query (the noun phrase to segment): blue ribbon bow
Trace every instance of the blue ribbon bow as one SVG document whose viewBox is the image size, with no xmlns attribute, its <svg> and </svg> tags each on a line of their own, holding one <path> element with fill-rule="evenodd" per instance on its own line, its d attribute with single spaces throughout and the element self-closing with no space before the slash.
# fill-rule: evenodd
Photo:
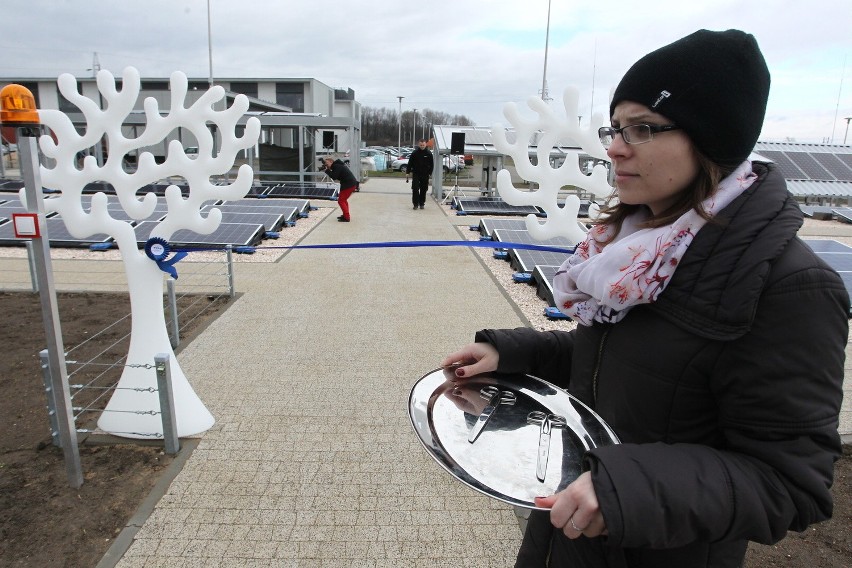
<svg viewBox="0 0 852 568">
<path fill-rule="evenodd" d="M 165 239 L 158 237 L 151 237 L 146 242 L 144 249 L 147 256 L 156 262 L 160 269 L 170 275 L 174 279 L 178 278 L 176 269 L 173 265 L 187 256 L 187 252 L 176 252 L 171 259 L 167 258 L 170 252 L 170 245 Z"/>
</svg>

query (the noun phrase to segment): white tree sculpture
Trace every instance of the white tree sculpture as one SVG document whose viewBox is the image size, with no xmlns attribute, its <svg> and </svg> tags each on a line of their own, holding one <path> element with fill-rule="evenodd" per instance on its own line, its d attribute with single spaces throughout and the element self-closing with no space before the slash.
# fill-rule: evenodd
<svg viewBox="0 0 852 568">
<path fill-rule="evenodd" d="M 237 96 L 232 106 L 218 112 L 213 105 L 226 96 L 222 86 L 212 86 L 193 105 L 186 107 L 187 75 L 177 71 L 170 77 L 171 99 L 169 112 L 161 115 L 154 97 L 143 101 L 147 127 L 136 139 L 123 136 L 122 124 L 133 109 L 140 92 L 140 76 L 135 68 L 124 69 L 122 91 L 117 91 L 113 75 L 104 69 L 96 74 L 104 109 L 78 92 L 76 79 L 68 73 L 57 78 L 61 94 L 80 109 L 88 124 L 84 133 L 79 135 L 66 114 L 55 110 L 39 110 L 41 121 L 54 134 L 39 137 L 42 153 L 55 161 L 55 167 L 40 166 L 43 186 L 60 191 L 58 197 L 45 200 L 45 212 L 59 212 L 70 234 L 79 239 L 102 233 L 113 237 L 119 248 L 128 280 L 132 320 L 130 344 L 125 367 L 115 391 L 97 424 L 102 430 L 132 439 L 162 434 L 155 369 L 133 365 L 153 364 L 156 353 L 170 354 L 178 436 L 194 435 L 210 428 L 215 420 L 196 394 L 176 361 L 168 336 L 162 300 L 164 274 L 159 265 L 168 253 L 168 239 L 178 229 L 189 229 L 200 234 L 211 234 L 221 223 L 221 212 L 214 207 L 205 218 L 199 211 L 204 202 L 215 199 L 233 200 L 246 195 L 254 177 L 250 166 L 242 165 L 233 184 L 222 186 L 211 184 L 211 178 L 229 172 L 239 151 L 255 145 L 261 127 L 256 117 L 248 120 L 242 137 L 236 136 L 236 125 L 250 105 L 243 95 Z M 149 257 L 150 250 L 139 250 L 132 224 L 109 215 L 107 194 L 100 192 L 93 195 L 89 212 L 82 202 L 83 189 L 89 182 L 107 182 L 113 186 L 124 211 L 135 220 L 144 220 L 153 213 L 159 197 L 152 192 L 137 197 L 138 189 L 171 176 L 181 176 L 189 185 L 189 196 L 183 197 L 178 186 L 170 185 L 165 192 L 168 214 L 151 232 L 151 237 L 166 245 L 163 257 Z M 141 152 L 135 172 L 124 171 L 122 160 L 129 152 L 164 142 L 178 127 L 190 131 L 198 142 L 198 157 L 188 158 L 177 139 L 169 142 L 167 160 L 157 165 L 151 152 Z M 104 139 L 108 142 L 108 157 L 101 168 L 93 156 L 86 156 L 81 169 L 76 166 L 77 154 Z M 216 125 L 222 145 L 214 157 L 214 136 L 208 126 Z"/>
<path fill-rule="evenodd" d="M 608 161 L 605 150 L 600 142 L 597 131 L 603 124 L 603 118 L 598 112 L 593 115 L 588 129 L 581 129 L 576 118 L 578 114 L 578 90 L 568 87 L 562 95 L 567 118 L 557 117 L 551 108 L 539 97 L 529 97 L 527 105 L 538 114 L 538 120 L 523 120 L 514 102 L 504 106 L 504 115 L 515 128 L 516 137 L 514 143 L 508 143 L 505 127 L 496 124 L 492 129 L 493 142 L 497 150 L 512 157 L 517 171 L 521 178 L 539 183 L 539 190 L 523 191 L 513 186 L 508 170 L 501 170 L 497 176 L 497 189 L 502 198 L 511 205 L 533 205 L 541 207 L 548 216 L 542 225 L 532 213 L 526 217 L 527 228 L 534 239 L 543 240 L 563 235 L 576 243 L 585 238 L 585 233 L 577 223 L 580 201 L 576 195 L 567 195 L 561 208 L 558 202 L 558 192 L 562 186 L 574 186 L 588 190 L 597 197 L 605 198 L 613 191 L 607 181 L 607 170 L 603 165 L 597 164 L 589 177 L 580 170 L 578 153 L 568 156 L 557 169 L 550 165 L 551 150 L 560 142 L 572 142 L 579 145 L 589 156 Z M 541 136 L 537 144 L 537 164 L 533 164 L 529 155 L 530 140 L 540 131 Z"/>
</svg>

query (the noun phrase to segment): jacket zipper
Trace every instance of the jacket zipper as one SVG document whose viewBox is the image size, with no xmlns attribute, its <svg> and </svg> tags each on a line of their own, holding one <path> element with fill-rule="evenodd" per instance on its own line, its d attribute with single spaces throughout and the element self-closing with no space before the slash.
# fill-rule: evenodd
<svg viewBox="0 0 852 568">
<path fill-rule="evenodd" d="M 598 379 L 599 372 L 602 360 L 602 354 L 607 336 L 611 328 L 607 327 L 601 336 L 597 352 L 593 375 L 593 401 L 595 408 L 597 403 Z"/>
</svg>

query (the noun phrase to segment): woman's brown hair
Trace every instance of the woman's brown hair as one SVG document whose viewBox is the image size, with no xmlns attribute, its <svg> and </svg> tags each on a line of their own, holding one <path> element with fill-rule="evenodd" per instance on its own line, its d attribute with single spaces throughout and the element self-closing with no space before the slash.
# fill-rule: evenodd
<svg viewBox="0 0 852 568">
<path fill-rule="evenodd" d="M 688 211 L 693 209 L 704 219 L 710 220 L 710 216 L 701 204 L 716 191 L 721 180 L 735 170 L 736 166 L 722 166 L 713 162 L 696 149 L 692 148 L 698 163 L 699 170 L 695 178 L 691 183 L 680 195 L 677 201 L 659 215 L 650 218 L 639 225 L 640 228 L 655 228 L 671 224 Z M 624 220 L 633 213 L 647 206 L 626 204 L 619 202 L 611 203 L 617 199 L 617 188 L 609 197 L 600 212 L 598 220 L 593 223 L 599 225 L 610 225 L 615 228 L 610 237 L 601 244 L 606 244 L 615 238 L 620 231 Z"/>
</svg>

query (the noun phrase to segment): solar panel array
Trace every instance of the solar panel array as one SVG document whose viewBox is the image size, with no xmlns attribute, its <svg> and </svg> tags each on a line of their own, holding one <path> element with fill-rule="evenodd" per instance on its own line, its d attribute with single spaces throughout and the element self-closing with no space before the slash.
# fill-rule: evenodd
<svg viewBox="0 0 852 568">
<path fill-rule="evenodd" d="M 825 152 L 816 152 L 768 150 L 756 150 L 759 154 L 773 161 L 778 167 L 785 179 L 794 180 L 842 181 L 852 182 L 852 154 L 836 154 Z"/>
<path fill-rule="evenodd" d="M 537 216 L 545 216 L 543 210 L 535 206 L 528 205 L 520 206 L 510 205 L 498 197 L 482 197 L 476 198 L 456 197 L 454 201 L 453 207 L 461 214 L 492 215 L 526 215 L 533 214 Z"/>
<path fill-rule="evenodd" d="M 210 235 L 201 235 L 186 229 L 177 231 L 169 240 L 176 246 L 194 247 L 255 246 L 270 232 L 276 232 L 294 224 L 298 218 L 307 216 L 310 206 L 309 201 L 302 199 L 240 199 L 231 202 L 211 201 L 201 208 L 202 214 L 214 206 L 221 210 L 223 218 L 219 228 Z M 163 199 L 158 199 L 153 213 L 145 219 L 135 219 L 128 215 L 115 195 L 107 195 L 107 210 L 112 218 L 128 222 L 135 227 L 138 242 L 143 243 L 149 238 L 152 230 L 168 214 L 168 207 Z M 48 237 L 52 246 L 68 247 L 110 242 L 112 237 L 102 234 L 80 239 L 71 236 L 59 215 L 49 215 L 47 229 Z M 0 199 L 0 245 L 21 245 L 26 239 L 15 239 L 11 214 L 27 212 L 15 194 L 9 194 Z M 91 210 L 92 194 L 83 194 L 81 198 L 82 207 L 87 212 Z"/>
</svg>

